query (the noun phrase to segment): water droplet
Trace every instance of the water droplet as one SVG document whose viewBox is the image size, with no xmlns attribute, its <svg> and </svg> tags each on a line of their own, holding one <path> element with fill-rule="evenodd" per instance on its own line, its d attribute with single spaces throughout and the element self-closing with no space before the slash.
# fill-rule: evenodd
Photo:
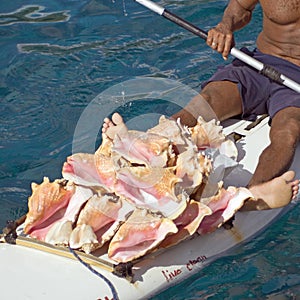
<svg viewBox="0 0 300 300">
<path fill-rule="evenodd" d="M 128 13 L 127 13 L 125 0 L 121 0 L 123 1 L 123 10 L 124 16 L 128 16 Z"/>
</svg>

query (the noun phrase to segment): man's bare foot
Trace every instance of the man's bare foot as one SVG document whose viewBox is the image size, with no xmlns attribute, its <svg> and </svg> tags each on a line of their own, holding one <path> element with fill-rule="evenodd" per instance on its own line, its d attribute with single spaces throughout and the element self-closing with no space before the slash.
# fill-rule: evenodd
<svg viewBox="0 0 300 300">
<path fill-rule="evenodd" d="M 115 135 L 122 135 L 126 134 L 128 130 L 120 114 L 116 113 L 115 112 L 112 116 L 112 120 L 108 119 L 110 118 L 105 118 L 104 121 L 102 128 L 102 133 L 111 139 L 114 139 Z"/>
<path fill-rule="evenodd" d="M 286 173 L 267 182 L 259 185 L 253 186 L 249 188 L 250 192 L 254 195 L 254 199 L 249 199 L 242 208 L 243 211 L 248 210 L 262 210 L 266 209 L 277 208 L 285 206 L 298 196 L 299 188 L 299 179 L 294 179 L 295 175 L 295 171 L 287 171 Z"/>
</svg>

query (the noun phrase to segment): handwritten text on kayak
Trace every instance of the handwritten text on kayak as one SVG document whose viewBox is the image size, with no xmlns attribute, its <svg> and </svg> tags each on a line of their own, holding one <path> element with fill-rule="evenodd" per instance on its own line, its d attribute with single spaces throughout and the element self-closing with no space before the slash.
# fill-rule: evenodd
<svg viewBox="0 0 300 300">
<path fill-rule="evenodd" d="M 179 269 L 167 270 L 169 269 L 162 270 L 162 273 L 167 282 L 169 282 L 173 280 L 180 275 L 184 271 L 183 268 L 177 268 Z M 208 258 L 205 256 L 200 256 L 195 259 L 192 259 L 187 262 L 185 266 L 188 271 L 192 271 L 194 267 L 201 263 L 202 263 Z"/>
</svg>

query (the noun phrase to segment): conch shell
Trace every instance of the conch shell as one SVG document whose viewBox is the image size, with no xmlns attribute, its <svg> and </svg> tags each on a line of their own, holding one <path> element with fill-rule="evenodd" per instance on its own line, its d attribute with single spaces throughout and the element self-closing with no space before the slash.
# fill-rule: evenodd
<svg viewBox="0 0 300 300">
<path fill-rule="evenodd" d="M 50 182 L 48 177 L 44 177 L 43 182 L 39 185 L 35 183 L 32 183 L 32 194 L 29 198 L 28 203 L 28 211 L 24 225 L 24 232 L 28 234 L 35 228 L 39 226 L 61 209 L 67 206 L 74 192 L 74 189 L 72 185 L 66 185 L 66 180 L 55 180 L 54 182 Z"/>
<path fill-rule="evenodd" d="M 214 119 L 207 122 L 200 116 L 199 116 L 195 127 L 190 128 L 192 140 L 194 144 L 199 148 L 197 149 L 204 149 L 209 147 L 214 148 L 218 148 L 225 140 L 225 135 L 223 132 L 223 127 L 215 120 Z"/>
<path fill-rule="evenodd" d="M 108 256 L 118 262 L 128 262 L 144 255 L 155 248 L 168 234 L 175 233 L 178 231 L 177 227 L 170 219 L 151 213 L 143 209 L 136 209 L 128 219 L 127 222 L 122 225 L 111 241 L 108 250 Z"/>
</svg>

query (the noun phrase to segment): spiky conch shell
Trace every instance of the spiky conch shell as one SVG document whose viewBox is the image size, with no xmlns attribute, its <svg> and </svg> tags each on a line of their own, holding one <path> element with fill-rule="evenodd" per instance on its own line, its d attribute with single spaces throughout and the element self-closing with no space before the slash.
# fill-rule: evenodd
<svg viewBox="0 0 300 300">
<path fill-rule="evenodd" d="M 223 128 L 219 123 L 218 121 L 214 120 L 214 119 L 207 122 L 200 116 L 199 115 L 196 126 L 190 128 L 192 141 L 196 144 L 199 149 L 207 147 L 216 148 L 218 148 L 225 140 L 225 136 L 223 132 Z"/>
<path fill-rule="evenodd" d="M 28 212 L 24 224 L 24 233 L 28 233 L 36 226 L 43 222 L 57 211 L 67 205 L 69 201 L 75 190 L 73 183 L 68 183 L 64 180 L 56 180 L 51 183 L 48 177 L 44 177 L 43 182 L 40 184 L 32 183 L 32 194 L 28 200 Z"/>
</svg>

